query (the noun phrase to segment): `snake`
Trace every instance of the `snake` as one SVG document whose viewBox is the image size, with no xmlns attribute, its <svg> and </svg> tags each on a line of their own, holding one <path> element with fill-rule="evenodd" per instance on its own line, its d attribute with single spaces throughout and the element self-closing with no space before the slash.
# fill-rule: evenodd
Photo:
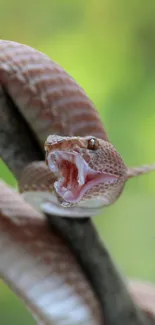
<svg viewBox="0 0 155 325">
<path fill-rule="evenodd" d="M 56 63 L 44 54 L 26 45 L 10 41 L 0 40 L 0 81 L 2 93 L 6 95 L 18 112 L 24 119 L 35 137 L 38 145 L 45 154 L 45 161 L 33 161 L 28 164 L 26 159 L 23 170 L 17 169 L 16 175 L 20 192 L 24 199 L 11 192 L 2 184 L 1 189 L 1 213 L 3 217 L 17 214 L 19 206 L 21 215 L 27 212 L 27 215 L 34 214 L 35 209 L 30 211 L 25 202 L 30 203 L 40 211 L 47 212 L 58 216 L 81 217 L 93 216 L 100 212 L 102 208 L 115 202 L 122 192 L 126 182 L 130 178 L 155 169 L 155 165 L 136 168 L 128 168 L 119 154 L 109 140 L 98 112 L 84 91 L 68 73 Z M 94 315 L 95 321 L 91 313 L 91 324 L 100 323 L 98 310 Z M 2 157 L 9 167 L 10 163 L 3 147 Z M 59 324 L 57 316 L 53 311 L 52 316 Z M 90 294 L 91 290 L 83 285 L 84 290 Z M 81 271 L 75 270 L 74 274 L 81 276 Z M 7 231 L 5 221 L 2 234 Z M 7 239 L 10 246 L 14 239 L 11 234 L 11 241 Z M 27 233 L 28 238 L 31 231 L 28 228 Z M 92 294 L 91 301 L 96 300 Z M 11 204 L 9 209 L 9 196 Z M 87 283 L 85 278 L 82 283 Z M 94 304 L 97 311 L 98 305 Z M 63 255 L 67 256 L 65 250 Z M 17 249 L 17 242 L 14 247 Z M 31 252 L 27 252 L 30 257 Z M 20 238 L 18 243 L 22 242 Z"/>
<path fill-rule="evenodd" d="M 11 98 L 21 114 L 27 122 L 36 137 L 39 144 L 46 153 L 46 167 L 44 162 L 34 162 L 25 167 L 19 179 L 19 187 L 24 196 L 27 201 L 33 201 L 33 205 L 51 213 L 63 216 L 74 216 L 78 217 L 91 216 L 98 214 L 102 208 L 115 202 L 122 192 L 126 181 L 133 176 L 155 169 L 155 165 L 148 167 L 137 169 L 127 168 L 121 156 L 110 142 L 100 118 L 99 114 L 93 104 L 83 90 L 67 72 L 44 54 L 25 45 L 14 42 L 1 40 L 0 43 L 0 79 L 4 90 Z"/>
</svg>

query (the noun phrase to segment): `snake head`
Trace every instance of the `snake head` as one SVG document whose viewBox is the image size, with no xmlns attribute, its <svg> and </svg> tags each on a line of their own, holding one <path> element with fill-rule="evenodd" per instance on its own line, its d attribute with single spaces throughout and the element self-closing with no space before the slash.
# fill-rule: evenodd
<svg viewBox="0 0 155 325">
<path fill-rule="evenodd" d="M 80 137 L 65 137 L 54 135 L 50 135 L 45 142 L 46 162 L 52 173 L 56 176 L 56 180 L 53 185 L 55 193 L 60 203 L 65 206 L 72 206 L 76 205 L 92 207 L 101 207 L 113 203 L 120 194 L 124 186 L 126 179 L 126 173 L 127 169 L 122 159 L 113 146 L 108 142 L 92 136 Z"/>
</svg>

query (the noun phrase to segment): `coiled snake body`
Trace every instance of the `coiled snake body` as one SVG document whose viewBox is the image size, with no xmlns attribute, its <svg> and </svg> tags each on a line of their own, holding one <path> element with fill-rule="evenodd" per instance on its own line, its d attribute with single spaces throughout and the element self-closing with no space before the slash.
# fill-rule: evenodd
<svg viewBox="0 0 155 325">
<path fill-rule="evenodd" d="M 8 41 L 0 41 L 0 76 L 3 87 L 8 95 L 11 97 L 21 113 L 29 124 L 42 148 L 44 148 L 44 143 L 47 138 L 45 149 L 47 153 L 47 163 L 51 171 L 51 175 L 45 165 L 36 163 L 26 168 L 22 173 L 20 181 L 20 190 L 28 193 L 27 198 L 35 199 L 37 190 L 37 200 L 41 190 L 41 202 L 37 201 L 38 204 L 44 203 L 44 210 L 50 210 L 54 214 L 81 216 L 95 215 L 100 207 L 113 203 L 121 193 L 125 183 L 129 176 L 128 171 L 121 157 L 110 143 L 97 112 L 92 103 L 88 98 L 85 93 L 69 75 L 59 66 L 45 55 L 27 46 Z"/>
<path fill-rule="evenodd" d="M 123 190 L 126 180 L 130 177 L 154 169 L 154 166 L 144 168 L 129 170 L 125 165 L 122 159 L 115 149 L 110 143 L 102 124 L 99 116 L 94 106 L 85 93 L 77 84 L 63 69 L 42 53 L 22 44 L 0 40 L 0 81 L 2 90 L 17 108 L 27 122 L 37 139 L 39 145 L 43 152 L 45 146 L 47 166 L 44 162 L 33 162 L 28 165 L 26 160 L 24 170 L 16 170 L 16 176 L 19 182 L 20 191 L 23 192 L 25 199 L 31 202 L 37 207 L 41 208 L 46 212 L 63 216 L 85 217 L 98 213 L 99 209 L 114 202 Z M 10 164 L 3 148 L 1 155 L 8 165 Z"/>
</svg>

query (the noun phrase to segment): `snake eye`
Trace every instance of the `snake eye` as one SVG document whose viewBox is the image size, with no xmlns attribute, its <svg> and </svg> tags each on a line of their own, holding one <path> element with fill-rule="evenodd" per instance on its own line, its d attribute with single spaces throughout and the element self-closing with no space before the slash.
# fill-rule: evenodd
<svg viewBox="0 0 155 325">
<path fill-rule="evenodd" d="M 88 140 L 88 144 L 87 148 L 90 150 L 97 150 L 99 145 L 99 143 L 97 139 L 96 138 L 92 138 Z"/>
</svg>

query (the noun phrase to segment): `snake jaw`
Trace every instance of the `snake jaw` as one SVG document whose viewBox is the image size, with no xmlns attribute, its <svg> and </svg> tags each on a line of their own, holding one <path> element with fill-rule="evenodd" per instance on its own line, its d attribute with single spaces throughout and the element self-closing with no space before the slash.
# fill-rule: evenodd
<svg viewBox="0 0 155 325">
<path fill-rule="evenodd" d="M 85 160 L 82 155 L 78 152 L 74 151 L 66 151 L 56 150 L 48 153 L 47 158 L 47 163 L 51 171 L 54 173 L 58 180 L 54 184 L 54 189 L 57 195 L 61 202 L 61 204 L 66 203 L 75 204 L 80 202 L 83 198 L 86 192 L 92 188 L 92 187 L 101 183 L 108 184 L 112 184 L 118 181 L 119 176 L 105 173 L 103 172 L 93 170 Z"/>
</svg>

